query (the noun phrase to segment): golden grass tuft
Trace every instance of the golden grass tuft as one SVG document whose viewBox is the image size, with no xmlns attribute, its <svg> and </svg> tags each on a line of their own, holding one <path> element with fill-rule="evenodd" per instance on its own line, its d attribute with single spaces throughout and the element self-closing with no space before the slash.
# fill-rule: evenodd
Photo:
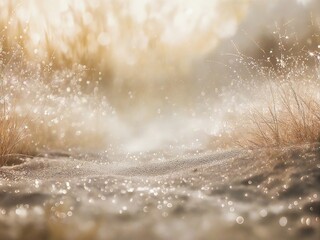
<svg viewBox="0 0 320 240">
<path fill-rule="evenodd" d="M 26 121 L 20 118 L 13 116 L 9 116 L 5 114 L 1 114 L 0 117 L 0 167 L 4 165 L 9 165 L 14 162 L 15 162 L 20 158 L 25 156 L 30 153 L 31 150 L 28 141 L 29 136 Z"/>
<path fill-rule="evenodd" d="M 267 106 L 263 108 L 253 108 L 250 114 L 249 119 L 250 125 L 249 130 L 245 139 L 241 144 L 253 148 L 284 146 L 320 142 L 320 109 L 319 86 L 311 83 L 307 87 L 301 83 L 297 84 L 288 81 L 283 83 L 279 83 L 269 86 L 269 97 Z"/>
</svg>

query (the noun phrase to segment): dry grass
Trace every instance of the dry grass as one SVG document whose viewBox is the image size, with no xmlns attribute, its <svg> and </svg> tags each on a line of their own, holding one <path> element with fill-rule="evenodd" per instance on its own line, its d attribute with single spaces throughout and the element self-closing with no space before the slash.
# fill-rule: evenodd
<svg viewBox="0 0 320 240">
<path fill-rule="evenodd" d="M 241 144 L 247 146 L 255 148 L 292 145 L 310 143 L 315 143 L 320 141 L 320 99 L 318 94 L 319 90 L 319 86 L 311 84 L 307 87 L 301 84 L 294 84 L 290 82 L 276 83 L 272 86 L 269 86 L 269 99 L 266 107 L 262 108 L 254 108 L 251 112 L 249 118 L 250 125 L 249 130 L 245 139 Z"/>
<path fill-rule="evenodd" d="M 320 142 L 320 64 L 319 39 L 320 23 L 314 22 L 309 28 L 308 38 L 297 41 L 296 33 L 289 36 L 284 25 L 283 27 L 276 26 L 276 30 L 273 35 L 273 40 L 274 44 L 264 46 L 254 42 L 258 48 L 260 57 L 247 55 L 242 52 L 235 46 L 237 60 L 240 70 L 235 70 L 237 77 L 243 85 L 250 89 L 247 105 L 251 105 L 244 115 L 237 132 L 240 145 L 247 148 L 262 148 L 280 146 L 278 147 Z"/>
<path fill-rule="evenodd" d="M 4 165 L 10 165 L 19 162 L 20 158 L 28 156 L 35 152 L 34 147 L 30 142 L 31 135 L 28 126 L 31 121 L 27 114 L 22 115 L 15 111 L 15 108 L 18 101 L 18 97 L 19 93 L 12 90 L 20 90 L 18 82 L 13 82 L 13 83 L 8 80 L 8 76 L 6 76 L 6 72 L 10 72 L 11 70 L 8 64 L 2 62 L 4 53 L 0 52 L 0 167 Z M 12 59 L 16 56 L 12 56 L 11 60 Z"/>
<path fill-rule="evenodd" d="M 5 113 L 0 115 L 0 167 L 15 161 L 21 157 L 25 156 L 31 152 L 30 146 L 28 142 L 29 135 L 27 130 L 26 120 L 13 116 L 9 116 Z"/>
</svg>

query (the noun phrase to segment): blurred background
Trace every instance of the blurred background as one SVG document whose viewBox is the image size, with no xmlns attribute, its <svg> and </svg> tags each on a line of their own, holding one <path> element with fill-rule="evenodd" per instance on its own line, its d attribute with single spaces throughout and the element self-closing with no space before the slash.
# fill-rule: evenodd
<svg viewBox="0 0 320 240">
<path fill-rule="evenodd" d="M 265 0 L 259 1 L 242 0 L 238 1 L 228 0 L 170 1 L 160 0 L 151 2 L 146 0 L 128 1 L 121 0 L 99 1 L 58 0 L 54 2 L 33 0 L 25 1 L 0 1 L 0 50 L 3 100 L 6 98 L 7 110 L 23 116 L 32 116 L 29 128 L 34 136 L 32 141 L 39 149 L 67 149 L 77 147 L 102 150 L 116 147 L 129 152 L 158 150 L 164 148 L 185 150 L 206 148 L 212 139 L 219 138 L 223 132 L 232 130 L 239 111 L 245 112 L 246 107 L 239 107 L 239 103 L 248 101 L 247 92 L 255 82 L 261 82 L 263 77 L 254 74 L 270 63 L 276 72 L 279 60 L 301 58 L 308 66 L 316 63 L 313 58 L 305 58 L 305 53 L 319 52 L 320 1 Z M 238 59 L 254 59 L 254 66 L 246 65 Z"/>
</svg>

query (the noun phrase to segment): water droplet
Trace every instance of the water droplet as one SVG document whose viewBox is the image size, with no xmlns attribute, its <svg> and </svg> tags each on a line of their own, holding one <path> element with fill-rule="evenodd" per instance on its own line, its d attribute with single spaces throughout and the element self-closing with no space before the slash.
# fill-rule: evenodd
<svg viewBox="0 0 320 240">
<path fill-rule="evenodd" d="M 27 216 L 27 212 L 25 208 L 20 207 L 15 210 L 16 215 L 20 216 L 21 217 L 26 217 Z"/>
<path fill-rule="evenodd" d="M 262 217 L 266 217 L 268 214 L 268 213 L 266 209 L 262 209 L 260 212 L 260 216 Z"/>
<path fill-rule="evenodd" d="M 239 216 L 236 218 L 236 222 L 239 224 L 243 224 L 244 222 L 244 218 L 241 216 Z"/>
<path fill-rule="evenodd" d="M 307 226 L 308 224 L 308 227 L 311 223 L 311 219 L 309 218 L 307 218 L 305 222 Z"/>
<path fill-rule="evenodd" d="M 287 221 L 288 222 L 286 217 L 281 217 L 279 220 L 279 222 L 280 226 L 285 227 L 287 225 Z"/>
</svg>

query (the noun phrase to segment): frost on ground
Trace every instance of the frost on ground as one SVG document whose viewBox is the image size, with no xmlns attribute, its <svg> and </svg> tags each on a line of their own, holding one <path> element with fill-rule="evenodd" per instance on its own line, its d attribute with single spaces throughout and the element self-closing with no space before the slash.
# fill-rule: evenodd
<svg viewBox="0 0 320 240">
<path fill-rule="evenodd" d="M 54 154 L 49 156 L 30 159 L 19 165 L 1 168 L 0 229 L 0 235 L 6 239 L 166 239 L 233 239 L 235 235 L 239 239 L 318 239 L 320 235 L 320 191 L 318 187 L 320 180 L 320 149 L 318 145 L 312 145 L 281 149 L 272 149 L 268 154 L 266 150 L 254 151 L 237 151 L 190 153 L 183 157 L 143 156 L 115 156 L 103 154 L 99 155 L 59 156 Z"/>
</svg>

